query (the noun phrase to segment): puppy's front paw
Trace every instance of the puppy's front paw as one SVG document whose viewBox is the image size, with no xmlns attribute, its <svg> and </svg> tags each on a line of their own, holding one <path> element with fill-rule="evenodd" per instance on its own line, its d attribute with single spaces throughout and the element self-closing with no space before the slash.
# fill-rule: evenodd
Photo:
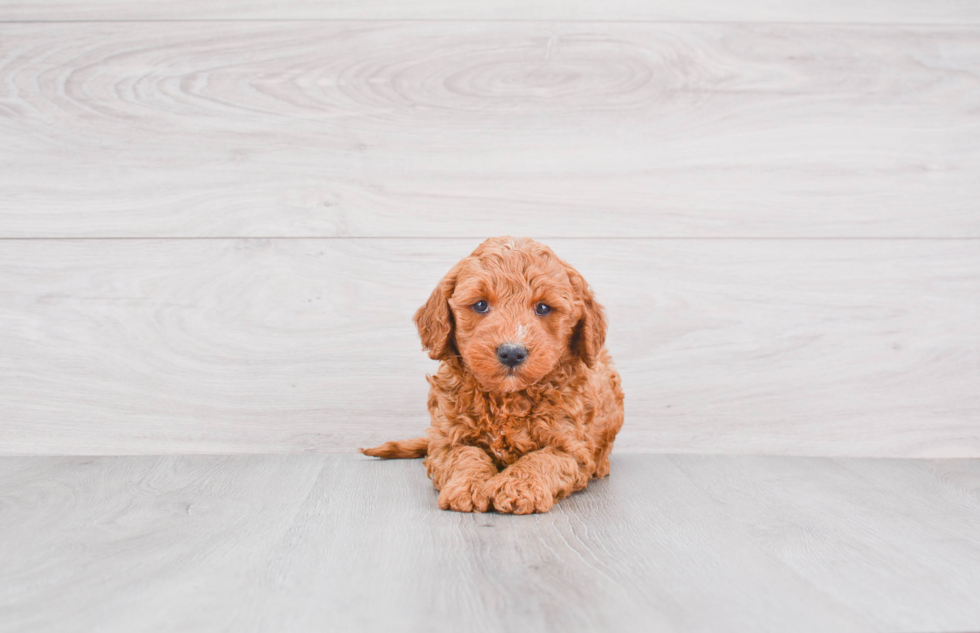
<svg viewBox="0 0 980 633">
<path fill-rule="evenodd" d="M 507 473 L 501 473 L 487 481 L 484 489 L 493 506 L 498 512 L 520 514 L 541 513 L 548 512 L 554 503 L 554 496 L 546 486 L 535 478 L 519 478 Z"/>
<path fill-rule="evenodd" d="M 443 510 L 451 510 L 463 512 L 486 512 L 489 508 L 489 499 L 484 489 L 486 480 L 471 478 L 459 478 L 447 482 L 441 489 L 438 500 L 439 507 Z"/>
</svg>

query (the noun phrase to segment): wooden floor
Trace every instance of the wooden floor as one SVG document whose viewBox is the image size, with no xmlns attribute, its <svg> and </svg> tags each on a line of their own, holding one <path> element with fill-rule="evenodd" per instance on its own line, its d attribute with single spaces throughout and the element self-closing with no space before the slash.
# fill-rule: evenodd
<svg viewBox="0 0 980 633">
<path fill-rule="evenodd" d="M 616 455 L 611 477 L 561 502 L 550 514 L 520 517 L 441 512 L 420 461 L 383 462 L 349 454 L 272 456 L 7 457 L 0 460 L 0 632 L 95 631 L 731 631 L 964 631 L 980 629 L 980 460 L 916 460 L 774 457 Z"/>
</svg>

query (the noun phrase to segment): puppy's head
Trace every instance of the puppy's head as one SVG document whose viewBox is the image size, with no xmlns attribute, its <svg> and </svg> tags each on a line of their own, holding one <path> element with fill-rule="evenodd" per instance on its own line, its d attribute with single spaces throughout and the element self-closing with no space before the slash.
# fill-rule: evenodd
<svg viewBox="0 0 980 633">
<path fill-rule="evenodd" d="M 502 237 L 487 240 L 450 270 L 414 317 L 424 346 L 432 359 L 447 360 L 458 355 L 486 391 L 508 392 L 525 389 L 544 378 L 562 361 L 580 361 L 591 367 L 603 346 L 606 326 L 601 306 L 596 302 L 584 279 L 576 270 L 560 259 L 546 246 L 529 239 Z"/>
</svg>

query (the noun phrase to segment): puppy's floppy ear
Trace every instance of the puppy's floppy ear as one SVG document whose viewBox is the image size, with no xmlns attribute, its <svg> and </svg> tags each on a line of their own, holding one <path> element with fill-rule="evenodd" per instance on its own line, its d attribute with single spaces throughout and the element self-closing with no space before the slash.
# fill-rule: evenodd
<svg viewBox="0 0 980 633">
<path fill-rule="evenodd" d="M 445 360 L 456 354 L 454 338 L 454 319 L 448 302 L 455 289 L 458 267 L 457 265 L 439 282 L 424 305 L 414 314 L 414 321 L 418 329 L 424 350 L 428 351 L 431 359 L 438 360 Z"/>
<path fill-rule="evenodd" d="M 602 306 L 596 301 L 592 292 L 584 278 L 571 266 L 565 264 L 567 274 L 574 289 L 576 309 L 580 311 L 580 318 L 574 327 L 570 342 L 572 352 L 581 358 L 589 368 L 593 367 L 597 357 L 603 347 L 606 333 L 606 323 Z"/>
</svg>

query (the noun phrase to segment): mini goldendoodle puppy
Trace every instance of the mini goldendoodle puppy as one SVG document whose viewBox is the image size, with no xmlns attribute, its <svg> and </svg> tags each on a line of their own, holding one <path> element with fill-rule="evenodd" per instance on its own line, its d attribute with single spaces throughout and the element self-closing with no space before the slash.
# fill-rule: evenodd
<svg viewBox="0 0 980 633">
<path fill-rule="evenodd" d="M 610 471 L 609 455 L 623 420 L 623 397 L 619 377 L 604 346 L 606 326 L 603 312 L 582 276 L 544 245 L 529 239 L 502 237 L 487 240 L 449 271 L 414 317 L 425 351 L 441 363 L 435 376 L 429 376 L 431 427 L 426 438 L 390 442 L 361 452 L 382 458 L 426 457 L 425 466 L 439 493 L 439 508 L 460 511 L 489 511 L 523 514 L 548 511 L 555 501 L 586 487 L 590 477 L 605 477 Z"/>
</svg>

